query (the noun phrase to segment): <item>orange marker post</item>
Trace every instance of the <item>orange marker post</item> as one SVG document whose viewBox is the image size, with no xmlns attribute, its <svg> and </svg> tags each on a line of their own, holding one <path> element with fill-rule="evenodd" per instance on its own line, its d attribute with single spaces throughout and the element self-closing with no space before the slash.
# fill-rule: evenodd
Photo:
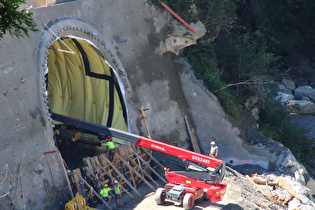
<svg viewBox="0 0 315 210">
<path fill-rule="evenodd" d="M 166 9 L 173 15 L 181 22 L 190 30 L 194 33 L 196 32 L 195 29 L 194 29 L 186 22 L 171 9 L 165 4 L 164 3 L 160 1 L 161 5 Z"/>
</svg>

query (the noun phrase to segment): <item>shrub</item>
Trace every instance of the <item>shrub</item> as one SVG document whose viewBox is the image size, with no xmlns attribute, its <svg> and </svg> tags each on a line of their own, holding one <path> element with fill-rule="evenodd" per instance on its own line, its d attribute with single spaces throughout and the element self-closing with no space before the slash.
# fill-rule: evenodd
<svg viewBox="0 0 315 210">
<path fill-rule="evenodd" d="M 32 18 L 33 14 L 28 11 L 28 9 L 22 9 L 21 10 L 20 5 L 25 3 L 25 0 L 12 0 L 10 1 L 2 1 L 0 4 L 0 39 L 2 39 L 3 35 L 7 33 L 8 32 L 11 36 L 22 37 L 23 37 L 23 35 L 29 36 L 28 31 L 32 31 L 34 32 L 39 31 L 35 28 L 36 26 Z"/>
</svg>

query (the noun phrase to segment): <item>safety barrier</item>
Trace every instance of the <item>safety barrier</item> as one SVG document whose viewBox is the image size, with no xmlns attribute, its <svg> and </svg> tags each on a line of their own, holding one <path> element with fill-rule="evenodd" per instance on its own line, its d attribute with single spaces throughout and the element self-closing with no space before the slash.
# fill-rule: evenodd
<svg viewBox="0 0 315 210">
<path fill-rule="evenodd" d="M 74 198 L 65 205 L 65 210 L 77 210 L 78 208 L 78 206 L 76 202 L 76 199 Z M 88 209 L 86 207 L 86 202 L 82 195 L 79 196 L 79 201 L 81 202 L 82 208 L 84 210 Z"/>
</svg>

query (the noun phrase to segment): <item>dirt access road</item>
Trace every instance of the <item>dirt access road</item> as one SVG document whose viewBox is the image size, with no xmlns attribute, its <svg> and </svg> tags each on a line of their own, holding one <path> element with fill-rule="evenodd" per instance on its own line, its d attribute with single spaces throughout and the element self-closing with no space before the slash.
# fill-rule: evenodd
<svg viewBox="0 0 315 210">
<path fill-rule="evenodd" d="M 157 205 L 155 201 L 155 193 L 150 193 L 139 203 L 133 206 L 133 210 L 142 210 L 146 209 L 155 210 L 181 210 L 183 209 L 181 205 L 177 203 L 171 201 L 167 201 L 162 205 Z M 195 201 L 195 206 L 193 209 L 197 210 L 198 209 L 214 210 L 217 209 L 227 209 L 225 204 L 224 206 L 223 201 L 216 203 L 211 203 L 211 201 L 204 201 L 203 199 L 199 199 Z"/>
</svg>

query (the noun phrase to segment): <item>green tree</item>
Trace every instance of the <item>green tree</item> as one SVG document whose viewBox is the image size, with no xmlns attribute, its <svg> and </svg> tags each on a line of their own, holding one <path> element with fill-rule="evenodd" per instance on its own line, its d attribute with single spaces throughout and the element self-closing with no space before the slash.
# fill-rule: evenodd
<svg viewBox="0 0 315 210">
<path fill-rule="evenodd" d="M 199 20 L 204 23 L 207 30 L 207 33 L 203 40 L 205 42 L 209 40 L 213 40 L 218 34 L 220 30 L 230 29 L 232 25 L 236 18 L 236 14 L 235 12 L 237 7 L 234 0 L 223 0 L 225 1 L 219 0 L 165 0 L 163 2 L 167 5 L 187 22 L 195 22 Z M 157 5 L 160 4 L 161 1 L 157 0 L 152 0 L 153 3 Z M 195 5 L 195 11 L 194 7 Z"/>
<path fill-rule="evenodd" d="M 250 32 L 242 33 L 236 29 L 228 31 L 222 31 L 215 42 L 215 51 L 217 63 L 220 70 L 220 79 L 227 84 L 224 88 L 228 88 L 238 94 L 237 95 L 241 102 L 254 94 L 262 95 L 263 93 L 261 90 L 264 83 L 269 80 L 271 75 L 277 71 L 274 67 L 275 56 L 271 53 L 268 53 L 266 45 L 257 39 L 256 35 Z"/>
<path fill-rule="evenodd" d="M 39 30 L 35 29 L 36 25 L 32 19 L 33 13 L 29 12 L 28 8 L 21 9 L 21 4 L 25 4 L 25 0 L 0 0 L 0 39 L 2 39 L 4 34 L 8 33 L 12 36 L 21 37 L 25 36 L 23 35 L 29 36 L 28 32 L 31 31 L 35 32 Z"/>
<path fill-rule="evenodd" d="M 264 38 L 269 45 L 271 52 L 278 53 L 285 55 L 291 52 L 298 52 L 311 45 L 314 46 L 315 42 L 314 36 L 315 24 L 314 20 L 315 16 L 314 10 L 315 8 L 315 1 L 311 0 L 266 0 L 262 1 L 256 0 L 243 0 L 238 2 L 238 16 L 243 26 L 252 31 L 258 31 Z"/>
</svg>

